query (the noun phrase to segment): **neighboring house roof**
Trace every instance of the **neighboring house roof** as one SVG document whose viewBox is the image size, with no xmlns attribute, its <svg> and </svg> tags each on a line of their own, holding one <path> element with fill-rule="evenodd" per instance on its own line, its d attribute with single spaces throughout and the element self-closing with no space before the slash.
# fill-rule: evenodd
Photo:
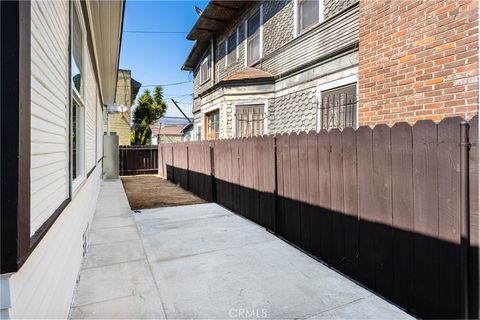
<svg viewBox="0 0 480 320">
<path fill-rule="evenodd" d="M 273 75 L 265 71 L 258 69 L 249 67 L 234 73 L 224 78 L 222 81 L 228 81 L 245 80 L 264 79 L 268 79 L 273 78 Z"/>
<path fill-rule="evenodd" d="M 142 84 L 134 79 L 132 77 L 131 79 L 131 98 L 132 104 L 133 104 L 139 91 Z"/>
<path fill-rule="evenodd" d="M 158 122 L 159 123 L 163 125 L 184 125 L 188 123 L 189 121 L 184 117 L 164 116 L 159 119 Z M 190 117 L 189 119 L 192 123 L 194 119 Z"/>
<path fill-rule="evenodd" d="M 225 30 L 225 28 L 229 21 L 236 17 L 246 4 L 254 2 L 252 1 L 229 1 L 212 0 L 208 4 L 187 36 L 187 40 L 195 40 L 195 43 L 187 59 L 182 67 L 182 70 L 193 70 L 196 66 L 198 62 L 202 57 L 209 44 L 212 35 Z"/>
<path fill-rule="evenodd" d="M 181 129 L 181 133 L 184 134 L 190 130 L 193 129 L 193 121 L 192 123 L 188 123 Z"/>
<path fill-rule="evenodd" d="M 160 132 L 160 135 L 166 135 L 181 136 L 183 135 L 182 130 L 184 126 L 185 125 L 162 125 L 161 128 L 158 126 L 152 126 L 150 127 L 152 131 L 152 135 L 158 135 Z"/>
</svg>

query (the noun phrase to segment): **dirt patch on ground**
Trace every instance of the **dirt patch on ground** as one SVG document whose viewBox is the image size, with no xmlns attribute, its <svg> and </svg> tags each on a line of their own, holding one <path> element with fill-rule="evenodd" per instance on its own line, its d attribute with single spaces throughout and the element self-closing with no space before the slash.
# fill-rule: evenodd
<svg viewBox="0 0 480 320">
<path fill-rule="evenodd" d="M 156 175 L 138 175 L 136 176 L 122 176 L 121 178 L 131 209 L 142 209 L 186 205 L 205 203 L 206 202 L 193 194 L 166 180 Z"/>
</svg>

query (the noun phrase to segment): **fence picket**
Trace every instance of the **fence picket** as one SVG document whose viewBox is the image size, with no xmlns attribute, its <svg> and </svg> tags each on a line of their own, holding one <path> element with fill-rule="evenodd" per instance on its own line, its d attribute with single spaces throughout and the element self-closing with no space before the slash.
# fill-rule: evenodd
<svg viewBox="0 0 480 320">
<path fill-rule="evenodd" d="M 414 265 L 412 257 L 414 256 L 414 237 L 411 231 L 414 227 L 413 198 L 413 172 L 412 164 L 413 160 L 412 145 L 412 127 L 406 123 L 400 123 L 394 125 L 391 130 L 392 152 L 392 189 L 393 197 L 392 202 L 393 224 L 395 227 L 393 231 L 393 272 L 394 276 L 393 283 L 393 296 L 392 300 L 396 301 L 408 310 L 414 310 Z"/>
<path fill-rule="evenodd" d="M 358 272 L 358 259 L 357 255 L 358 251 L 358 230 L 359 226 L 358 215 L 357 173 L 356 138 L 356 131 L 352 128 L 345 128 L 342 133 L 343 176 L 344 207 L 343 210 L 344 214 L 343 218 L 344 228 L 345 253 L 344 270 L 345 273 L 353 278 L 357 278 Z"/>
<path fill-rule="evenodd" d="M 415 310 L 425 317 L 434 318 L 438 313 L 439 293 L 438 278 L 439 274 L 438 269 L 439 260 L 438 251 L 438 217 L 437 148 L 437 126 L 431 121 L 418 121 L 413 127 L 413 166 L 414 222 L 414 230 L 418 235 L 415 240 L 415 254 L 414 258 L 415 264 Z"/>
<path fill-rule="evenodd" d="M 460 124 L 463 119 L 459 117 L 445 119 L 438 124 L 438 146 L 437 151 L 438 163 L 438 167 L 443 169 L 438 170 L 438 208 L 439 232 L 442 236 L 442 241 L 439 242 L 439 260 L 443 262 L 439 264 L 439 278 L 443 280 L 439 282 L 439 313 L 443 315 L 447 318 L 462 318 L 461 306 L 461 286 L 456 285 L 461 281 L 461 272 L 460 265 L 455 262 L 457 257 L 461 254 L 460 245 L 461 236 L 460 232 L 461 228 L 460 191 L 461 184 L 460 181 Z"/>
<path fill-rule="evenodd" d="M 372 206 L 375 225 L 375 287 L 377 292 L 390 299 L 392 298 L 393 282 L 393 254 L 391 249 L 393 244 L 392 231 L 392 202 L 391 149 L 391 145 L 390 128 L 386 125 L 379 125 L 374 128 L 372 135 L 373 165 L 373 192 L 374 200 Z"/>
<path fill-rule="evenodd" d="M 357 150 L 358 172 L 358 211 L 360 220 L 359 223 L 359 280 L 365 285 L 371 288 L 375 288 L 375 231 L 373 202 L 375 201 L 373 193 L 373 159 L 372 130 L 368 127 L 360 127 L 357 132 Z"/>
</svg>

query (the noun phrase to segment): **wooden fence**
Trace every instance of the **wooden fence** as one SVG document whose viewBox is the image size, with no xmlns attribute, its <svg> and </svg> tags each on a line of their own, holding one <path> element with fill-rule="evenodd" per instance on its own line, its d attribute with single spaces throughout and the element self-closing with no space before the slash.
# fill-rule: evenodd
<svg viewBox="0 0 480 320">
<path fill-rule="evenodd" d="M 419 121 L 413 126 L 400 122 L 391 128 L 385 125 L 352 129 L 336 130 L 219 141 L 164 144 L 159 146 L 160 174 L 210 201 L 215 201 L 274 232 L 291 243 L 402 307 L 409 312 L 423 318 L 457 318 L 478 316 L 478 116 L 466 124 L 459 118 L 448 118 L 437 124 L 430 121 Z"/>
<path fill-rule="evenodd" d="M 123 146 L 119 146 L 119 175 L 126 175 L 147 174 L 149 173 L 154 174 L 158 174 L 158 146 L 154 145 L 150 146 L 150 145 L 143 146 L 143 145 L 127 145 Z"/>
</svg>

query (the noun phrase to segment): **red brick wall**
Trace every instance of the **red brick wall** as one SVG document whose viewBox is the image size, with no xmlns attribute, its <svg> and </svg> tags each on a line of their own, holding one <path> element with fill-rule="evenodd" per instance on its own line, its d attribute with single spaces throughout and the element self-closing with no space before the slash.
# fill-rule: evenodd
<svg viewBox="0 0 480 320">
<path fill-rule="evenodd" d="M 459 115 L 467 119 L 478 113 L 478 0 L 445 1 L 431 0 L 360 0 L 359 88 L 359 125 L 391 124 L 402 121 L 414 122 L 423 119 L 431 119 L 438 121 L 447 116 Z"/>
</svg>

